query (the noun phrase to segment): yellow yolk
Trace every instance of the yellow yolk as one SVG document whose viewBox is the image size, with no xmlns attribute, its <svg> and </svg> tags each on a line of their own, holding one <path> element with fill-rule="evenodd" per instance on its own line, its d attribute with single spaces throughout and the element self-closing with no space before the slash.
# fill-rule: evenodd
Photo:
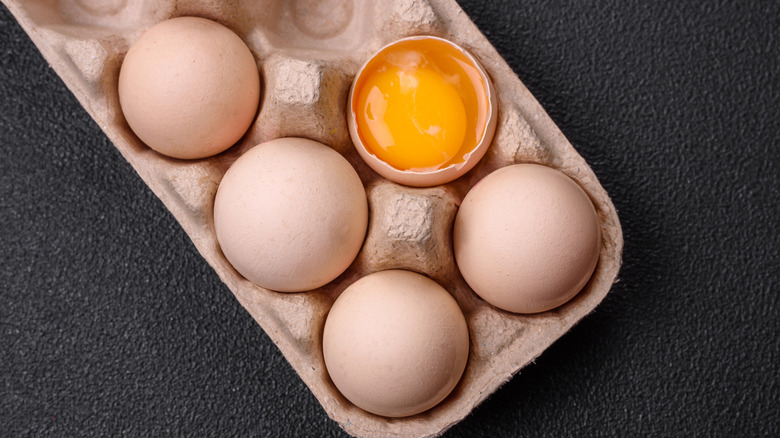
<svg viewBox="0 0 780 438">
<path fill-rule="evenodd" d="M 485 131 L 488 102 L 486 88 L 477 69 L 467 57 L 445 42 L 434 40 L 411 40 L 385 49 L 371 60 L 356 83 L 353 93 L 353 108 L 358 134 L 366 149 L 383 161 L 399 170 L 423 170 L 438 169 L 464 160 L 464 155 L 474 149 Z"/>
<path fill-rule="evenodd" d="M 399 169 L 422 168 L 437 166 L 455 157 L 464 140 L 466 128 L 466 114 L 463 102 L 454 86 L 446 82 L 442 75 L 430 69 L 420 69 L 407 71 L 391 68 L 374 74 L 367 78 L 359 97 L 360 106 L 365 109 L 364 117 L 359 120 L 368 141 L 379 147 L 372 148 L 380 159 Z"/>
</svg>

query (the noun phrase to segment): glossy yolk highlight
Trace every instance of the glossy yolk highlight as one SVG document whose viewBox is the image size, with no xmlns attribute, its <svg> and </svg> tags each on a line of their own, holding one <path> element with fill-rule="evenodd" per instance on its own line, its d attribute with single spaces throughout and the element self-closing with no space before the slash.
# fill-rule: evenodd
<svg viewBox="0 0 780 438">
<path fill-rule="evenodd" d="M 473 150 L 484 131 L 486 116 L 480 117 L 487 107 L 486 92 L 479 73 L 468 58 L 448 44 L 437 40 L 411 40 L 388 48 L 375 57 L 367 66 L 353 93 L 353 106 L 358 132 L 365 147 L 381 160 L 400 170 L 424 170 L 441 168 L 452 163 L 463 161 L 463 155 Z M 483 97 L 480 102 L 479 92 Z"/>
<path fill-rule="evenodd" d="M 372 148 L 379 158 L 396 168 L 405 169 L 437 166 L 454 158 L 464 140 L 466 127 L 466 114 L 463 102 L 454 87 L 446 82 L 441 75 L 431 69 L 423 69 L 406 71 L 392 68 L 375 74 L 367 80 L 359 98 L 361 103 L 365 103 L 365 117 L 362 121 L 373 144 L 379 147 Z"/>
</svg>

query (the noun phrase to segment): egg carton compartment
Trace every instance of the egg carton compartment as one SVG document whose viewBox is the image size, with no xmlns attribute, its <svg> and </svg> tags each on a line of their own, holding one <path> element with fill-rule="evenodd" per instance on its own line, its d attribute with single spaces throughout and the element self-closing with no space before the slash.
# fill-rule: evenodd
<svg viewBox="0 0 780 438">
<path fill-rule="evenodd" d="M 594 174 L 501 57 L 453 0 L 402 0 L 367 2 L 354 0 L 238 1 L 196 0 L 130 1 L 122 0 L 3 0 L 57 73 L 137 172 L 177 219 L 200 252 L 251 315 L 269 335 L 330 416 L 354 436 L 438 436 L 457 422 L 598 305 L 614 282 L 621 263 L 622 233 L 614 206 Z M 362 249 L 348 271 L 326 286 L 306 293 L 278 293 L 256 286 L 239 275 L 222 254 L 216 240 L 213 221 L 214 196 L 224 173 L 243 152 L 263 141 L 296 135 L 322 142 L 344 155 L 362 177 L 369 203 L 369 226 Z M 495 137 L 484 158 L 470 172 L 449 184 L 430 188 L 411 188 L 387 181 L 369 169 L 354 149 L 346 125 L 346 103 L 350 85 L 360 65 L 379 48 L 401 37 L 422 34 L 442 37 L 461 45 L 478 59 L 491 78 L 497 91 L 499 119 Z M 598 264 L 587 286 L 571 301 L 552 311 L 529 315 L 514 314 L 493 308 L 473 293 L 460 275 L 453 259 L 452 226 L 459 204 L 470 188 L 491 171 L 516 163 L 540 163 L 560 170 L 580 184 L 594 204 L 601 224 L 602 245 Z M 329 308 L 341 292 L 357 279 L 372 272 L 397 268 L 419 272 L 437 281 L 455 297 L 466 318 L 470 334 L 470 352 L 467 367 L 457 387 L 444 401 L 429 411 L 410 417 L 392 419 L 373 415 L 356 407 L 340 395 L 327 375 L 321 350 L 322 330 Z M 168 158 L 149 149 L 132 133 L 119 108 L 117 87 L 119 68 L 131 44 L 156 22 L 179 16 L 197 16 L 212 19 L 230 28 L 246 42 L 255 57 L 261 76 L 261 103 L 256 119 L 241 141 L 223 153 L 208 159 L 187 161 Z"/>
</svg>

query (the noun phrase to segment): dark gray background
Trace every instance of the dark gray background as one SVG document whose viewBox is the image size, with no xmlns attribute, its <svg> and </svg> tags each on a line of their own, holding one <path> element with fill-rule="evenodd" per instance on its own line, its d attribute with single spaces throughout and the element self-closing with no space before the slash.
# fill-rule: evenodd
<svg viewBox="0 0 780 438">
<path fill-rule="evenodd" d="M 778 76 L 780 9 L 776 1 L 639 2 L 635 1 L 469 1 L 460 3 L 597 173 L 618 209 L 626 241 L 621 279 L 598 309 L 449 432 L 449 436 L 780 436 L 779 359 L 780 201 L 780 138 Z M 343 436 L 271 342 L 202 259 L 173 218 L 118 153 L 47 64 L 4 7 L 0 9 L 0 335 L 0 436 L 192 435 Z"/>
</svg>

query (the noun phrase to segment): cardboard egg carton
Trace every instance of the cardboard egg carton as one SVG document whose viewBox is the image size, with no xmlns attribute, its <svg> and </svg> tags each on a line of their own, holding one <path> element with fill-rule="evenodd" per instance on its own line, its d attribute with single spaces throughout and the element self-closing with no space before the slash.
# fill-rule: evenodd
<svg viewBox="0 0 780 438">
<path fill-rule="evenodd" d="M 246 309 L 273 340 L 328 413 L 347 432 L 356 436 L 437 436 L 447 430 L 597 306 L 614 282 L 621 263 L 622 233 L 614 206 L 590 169 L 497 52 L 453 0 L 397 0 L 382 2 L 351 0 L 269 0 L 224 2 L 217 0 L 112 0 L 2 0 L 76 97 L 128 161 L 181 224 L 199 250 Z M 261 142 L 290 135 L 318 140 L 345 155 L 364 181 L 370 208 L 369 228 L 363 247 L 350 269 L 330 284 L 312 292 L 287 294 L 262 289 L 241 277 L 222 255 L 213 230 L 213 204 L 216 190 L 225 171 L 243 152 Z M 363 163 L 350 141 L 346 119 L 348 89 L 357 70 L 377 49 L 401 37 L 425 34 L 439 36 L 461 45 L 479 59 L 497 89 L 499 118 L 495 139 L 481 162 L 466 175 L 447 185 L 429 188 L 409 188 L 382 179 Z M 488 305 L 470 290 L 459 273 L 452 257 L 451 229 L 458 206 L 470 187 L 494 170 L 512 163 L 541 163 L 563 171 L 583 187 L 595 205 L 601 223 L 602 243 L 599 263 L 588 285 L 572 300 L 558 309 L 534 315 L 511 314 Z M 471 340 L 468 364 L 459 385 L 440 405 L 412 417 L 392 419 L 372 415 L 356 407 L 339 394 L 327 374 L 321 350 L 322 330 L 329 308 L 341 291 L 364 274 L 387 269 L 409 269 L 433 278 L 453 294 L 467 319 Z M 167 158 L 149 149 L 130 130 L 119 107 L 117 87 L 119 68 L 129 47 L 147 29 L 159 21 L 179 16 L 197 16 L 212 19 L 232 29 L 245 41 L 256 58 L 262 84 L 260 109 L 252 126 L 239 143 L 217 157 L 188 161 Z"/>
</svg>

